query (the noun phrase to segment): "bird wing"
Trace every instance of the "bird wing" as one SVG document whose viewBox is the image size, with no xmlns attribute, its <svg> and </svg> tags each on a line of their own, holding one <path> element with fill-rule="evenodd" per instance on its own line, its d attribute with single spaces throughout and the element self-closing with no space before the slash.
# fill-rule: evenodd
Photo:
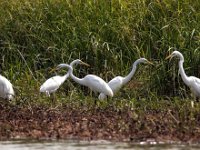
<svg viewBox="0 0 200 150">
<path fill-rule="evenodd" d="M 47 91 L 51 93 L 52 92 L 56 91 L 59 87 L 61 84 L 60 80 L 61 76 L 56 76 L 52 77 L 45 81 L 40 88 L 40 92 L 47 92 Z"/>
<path fill-rule="evenodd" d="M 100 92 L 107 93 L 107 89 L 105 88 L 109 88 L 110 89 L 109 85 L 101 78 L 95 75 L 87 75 L 87 76 L 83 78 L 84 82 L 85 82 L 84 85 L 87 86 L 92 90 L 96 92 Z"/>
<path fill-rule="evenodd" d="M 5 77 L 0 75 L 0 96 L 4 98 L 12 99 L 13 94 L 14 96 L 14 91 L 12 85 L 9 80 L 5 78 Z"/>
<path fill-rule="evenodd" d="M 94 76 L 90 75 L 88 75 L 83 79 L 87 82 L 86 85 L 87 86 L 92 90 L 95 91 L 100 91 L 101 89 L 101 84 L 102 84 L 100 79 L 102 79 L 97 77 L 98 76 L 92 75 Z"/>
<path fill-rule="evenodd" d="M 200 86 L 200 79 L 196 77 L 194 79 L 196 84 L 199 86 Z"/>
<path fill-rule="evenodd" d="M 190 78 L 190 82 L 192 79 L 191 85 L 190 83 L 190 87 L 194 94 L 198 97 L 200 97 L 200 79 L 196 77 L 192 76 Z"/>
<path fill-rule="evenodd" d="M 109 87 L 111 88 L 114 93 L 118 91 L 122 86 L 123 81 L 122 83 L 123 77 L 119 76 L 118 76 L 114 78 L 108 82 Z"/>
<path fill-rule="evenodd" d="M 200 86 L 200 79 L 194 76 L 190 76 L 191 77 L 189 77 L 191 81 L 192 79 L 192 82 L 190 82 Z"/>
</svg>

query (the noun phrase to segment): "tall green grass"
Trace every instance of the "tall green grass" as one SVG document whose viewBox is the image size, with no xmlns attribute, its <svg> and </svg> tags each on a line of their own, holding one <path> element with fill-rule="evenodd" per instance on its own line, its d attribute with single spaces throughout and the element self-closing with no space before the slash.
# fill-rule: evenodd
<svg viewBox="0 0 200 150">
<path fill-rule="evenodd" d="M 1 72 L 16 84 L 23 84 L 22 80 L 27 80 L 27 82 L 33 89 L 37 89 L 44 80 L 53 75 L 48 73 L 48 70 L 60 63 L 65 62 L 69 63 L 73 60 L 79 58 L 92 65 L 90 68 L 84 68 L 84 74 L 91 73 L 99 75 L 107 81 L 117 75 L 126 75 L 130 70 L 133 62 L 140 57 L 145 57 L 156 64 L 151 67 L 140 65 L 136 74 L 133 80 L 143 84 L 138 88 L 125 88 L 126 92 L 131 96 L 145 95 L 171 96 L 175 95 L 186 96 L 188 90 L 184 85 L 181 79 L 178 75 L 177 61 L 168 62 L 163 59 L 171 52 L 176 49 L 182 52 L 185 57 L 185 61 L 184 66 L 188 75 L 194 75 L 200 77 L 200 73 L 199 69 L 200 59 L 200 3 L 194 0 L 178 1 L 162 0 L 164 1 L 152 0 L 134 0 L 130 1 L 112 0 L 104 0 L 100 1 L 90 0 L 28 0 L 14 0 L 6 1 L 0 0 L 0 30 Z M 81 71 L 76 73 L 79 77 L 83 76 Z M 19 91 L 26 89 L 19 86 Z"/>
</svg>

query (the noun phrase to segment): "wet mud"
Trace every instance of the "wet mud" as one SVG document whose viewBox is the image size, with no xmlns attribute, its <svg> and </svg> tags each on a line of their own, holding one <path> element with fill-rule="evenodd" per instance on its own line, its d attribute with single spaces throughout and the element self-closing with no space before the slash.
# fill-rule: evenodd
<svg viewBox="0 0 200 150">
<path fill-rule="evenodd" d="M 148 110 L 139 112 L 128 108 L 121 110 L 114 109 L 113 107 L 109 107 L 102 109 L 98 108 L 92 109 L 76 109 L 68 107 L 56 108 L 52 108 L 37 106 L 28 107 L 6 106 L 0 106 L 0 139 L 26 138 L 37 139 L 70 139 L 93 140 L 104 139 L 104 140 L 127 141 L 142 141 L 150 139 L 153 139 L 157 141 L 170 141 L 193 142 L 200 142 L 200 115 L 194 115 L 192 119 L 189 113 L 183 118 L 180 117 L 176 110 L 165 111 L 159 110 Z"/>
</svg>

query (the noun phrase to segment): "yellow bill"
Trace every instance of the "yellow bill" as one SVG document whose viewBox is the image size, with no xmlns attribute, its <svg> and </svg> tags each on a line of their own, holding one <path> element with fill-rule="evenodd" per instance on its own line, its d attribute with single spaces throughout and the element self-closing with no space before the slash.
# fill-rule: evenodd
<svg viewBox="0 0 200 150">
<path fill-rule="evenodd" d="M 90 65 L 82 61 L 81 60 L 81 64 L 86 66 L 89 67 Z"/>
<path fill-rule="evenodd" d="M 172 55 L 170 55 L 166 57 L 165 60 L 171 59 L 170 60 L 171 62 Z"/>
<path fill-rule="evenodd" d="M 152 62 L 148 61 L 147 62 L 148 64 L 153 65 L 154 65 Z"/>
<path fill-rule="evenodd" d="M 57 68 L 54 68 L 50 70 L 50 74 L 51 73 L 58 70 Z"/>
</svg>

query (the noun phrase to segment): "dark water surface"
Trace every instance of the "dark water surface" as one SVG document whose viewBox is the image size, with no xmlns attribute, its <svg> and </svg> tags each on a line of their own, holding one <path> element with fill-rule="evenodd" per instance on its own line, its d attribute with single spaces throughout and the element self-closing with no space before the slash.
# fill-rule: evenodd
<svg viewBox="0 0 200 150">
<path fill-rule="evenodd" d="M 145 142 L 133 143 L 121 142 L 117 142 L 103 141 L 105 140 L 99 141 L 79 141 L 69 140 L 41 141 L 35 141 L 19 140 L 16 140 L 12 141 L 0 141 L 0 150 L 69 150 L 97 150 L 118 150 L 123 149 L 128 150 L 132 149 L 137 150 L 141 150 L 145 149 L 152 150 L 158 150 L 162 149 L 167 150 L 196 150 L 200 149 L 200 145 L 196 144 L 183 144 L 173 143 L 169 144 L 152 142 Z"/>
</svg>

